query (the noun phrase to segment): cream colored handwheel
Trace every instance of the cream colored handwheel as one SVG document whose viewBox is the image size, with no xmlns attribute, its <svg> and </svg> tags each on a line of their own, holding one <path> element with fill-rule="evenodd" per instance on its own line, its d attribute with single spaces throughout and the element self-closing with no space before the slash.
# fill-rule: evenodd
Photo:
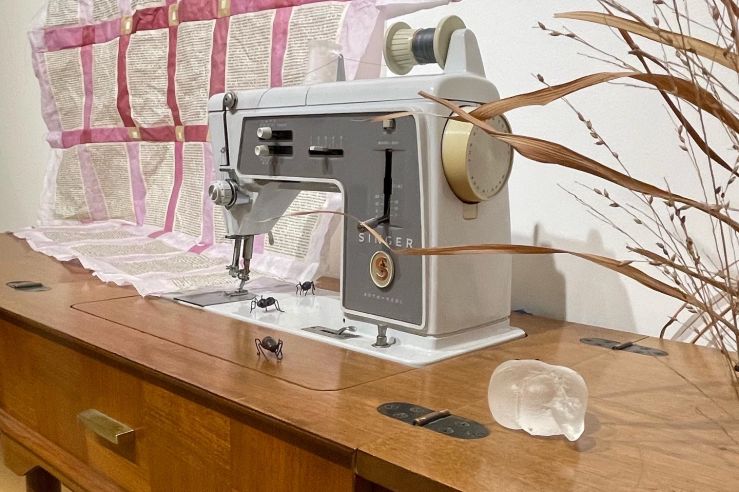
<svg viewBox="0 0 739 492">
<path fill-rule="evenodd" d="M 470 123 L 450 119 L 445 127 L 442 143 L 442 160 L 445 176 L 452 190 L 459 199 L 468 203 L 478 203 L 489 199 L 496 195 L 505 185 L 511 172 L 513 151 L 510 145 L 495 138 Z M 490 119 L 489 124 L 499 131 L 509 133 L 511 128 L 503 115 Z"/>
</svg>

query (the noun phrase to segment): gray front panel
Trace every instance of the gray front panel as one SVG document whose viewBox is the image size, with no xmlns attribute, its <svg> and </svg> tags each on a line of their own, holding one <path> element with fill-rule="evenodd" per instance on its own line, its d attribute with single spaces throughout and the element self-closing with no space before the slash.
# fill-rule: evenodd
<svg viewBox="0 0 739 492">
<path fill-rule="evenodd" d="M 375 114 L 289 116 L 269 118 L 244 118 L 238 173 L 255 177 L 287 177 L 335 180 L 343 184 L 344 210 L 349 214 L 364 220 L 382 215 L 385 204 L 384 191 L 387 187 L 386 168 L 392 181 L 389 222 L 377 228 L 391 245 L 401 247 L 422 246 L 420 184 L 416 126 L 413 117 L 396 120 L 397 127 L 392 131 L 383 130 L 382 123 L 369 121 Z M 395 280 L 383 290 L 374 285 L 369 274 L 370 259 L 375 252 L 385 248 L 366 232 L 358 232 L 356 222 L 344 220 L 345 245 L 343 271 L 344 277 L 343 305 L 347 309 L 420 325 L 423 319 L 422 288 L 422 261 L 420 257 L 395 257 Z M 263 126 L 282 133 L 279 140 L 262 140 L 257 137 L 257 130 Z M 279 155 L 257 157 L 253 150 L 259 145 L 273 146 Z M 339 155 L 318 156 L 308 154 L 311 146 L 324 147 Z"/>
</svg>

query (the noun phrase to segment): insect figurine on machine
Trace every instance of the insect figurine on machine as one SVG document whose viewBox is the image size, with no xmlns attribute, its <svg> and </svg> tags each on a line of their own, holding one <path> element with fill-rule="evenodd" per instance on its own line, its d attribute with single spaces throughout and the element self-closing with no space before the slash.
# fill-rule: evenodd
<svg viewBox="0 0 739 492">
<path fill-rule="evenodd" d="M 310 290 L 313 295 L 315 295 L 315 283 L 312 281 L 303 281 L 305 282 L 300 282 L 296 284 L 296 295 L 307 295 Z"/>
<path fill-rule="evenodd" d="M 282 312 L 286 312 L 281 309 L 278 301 L 273 297 L 266 297 L 262 296 L 258 299 L 253 299 L 251 303 L 251 313 L 256 308 L 263 308 L 266 312 L 270 306 L 275 306 L 276 310 Z"/>
<path fill-rule="evenodd" d="M 264 339 L 255 338 L 255 344 L 257 348 L 257 355 L 259 356 L 263 355 L 267 357 L 267 352 L 273 353 L 278 360 L 282 360 L 283 356 L 282 347 L 283 349 L 283 340 L 276 341 L 272 336 L 268 336 L 263 338 Z"/>
</svg>

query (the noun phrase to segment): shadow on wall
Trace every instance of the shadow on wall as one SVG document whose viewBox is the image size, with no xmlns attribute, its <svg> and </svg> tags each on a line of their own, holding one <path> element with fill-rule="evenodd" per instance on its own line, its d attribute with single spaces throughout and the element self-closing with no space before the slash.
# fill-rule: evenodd
<svg viewBox="0 0 739 492">
<path fill-rule="evenodd" d="M 533 314 L 556 319 L 592 324 L 606 320 L 608 327 L 632 331 L 636 331 L 634 316 L 624 282 L 631 281 L 615 273 L 577 258 L 567 257 L 558 262 L 561 269 L 564 264 L 573 270 L 566 273 L 556 267 L 554 255 L 512 255 L 512 308 L 525 310 Z M 547 234 L 537 223 L 531 237 L 512 237 L 515 244 L 532 244 L 581 252 L 591 252 L 613 257 L 614 253 L 605 248 L 599 231 L 590 230 L 586 241 L 574 241 Z M 571 312 L 591 312 L 587 318 L 568 319 L 568 306 Z M 581 279 L 578 284 L 568 283 L 568 278 Z"/>
</svg>

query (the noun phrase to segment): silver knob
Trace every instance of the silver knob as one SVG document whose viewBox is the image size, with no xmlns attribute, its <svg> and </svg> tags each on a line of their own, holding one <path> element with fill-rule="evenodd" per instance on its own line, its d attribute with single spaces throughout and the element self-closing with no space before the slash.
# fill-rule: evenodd
<svg viewBox="0 0 739 492">
<path fill-rule="evenodd" d="M 268 127 L 261 127 L 257 129 L 257 137 L 260 139 L 264 140 L 268 140 L 272 139 L 273 135 L 273 133 L 272 128 Z"/>
<path fill-rule="evenodd" d="M 293 152 L 293 147 L 291 146 L 269 145 L 263 144 L 261 145 L 256 145 L 254 151 L 256 156 L 260 157 L 279 156 L 291 156 Z"/>
<path fill-rule="evenodd" d="M 212 201 L 217 205 L 228 207 L 234 203 L 236 198 L 236 194 L 233 183 L 229 181 L 220 180 L 215 182 L 210 185 L 208 192 Z"/>
<path fill-rule="evenodd" d="M 222 102 L 225 110 L 233 110 L 238 102 L 238 98 L 235 92 L 231 91 L 225 93 Z"/>
<path fill-rule="evenodd" d="M 272 152 L 269 145 L 258 145 L 256 146 L 255 147 L 255 155 L 260 157 L 264 157 L 272 155 Z"/>
</svg>

